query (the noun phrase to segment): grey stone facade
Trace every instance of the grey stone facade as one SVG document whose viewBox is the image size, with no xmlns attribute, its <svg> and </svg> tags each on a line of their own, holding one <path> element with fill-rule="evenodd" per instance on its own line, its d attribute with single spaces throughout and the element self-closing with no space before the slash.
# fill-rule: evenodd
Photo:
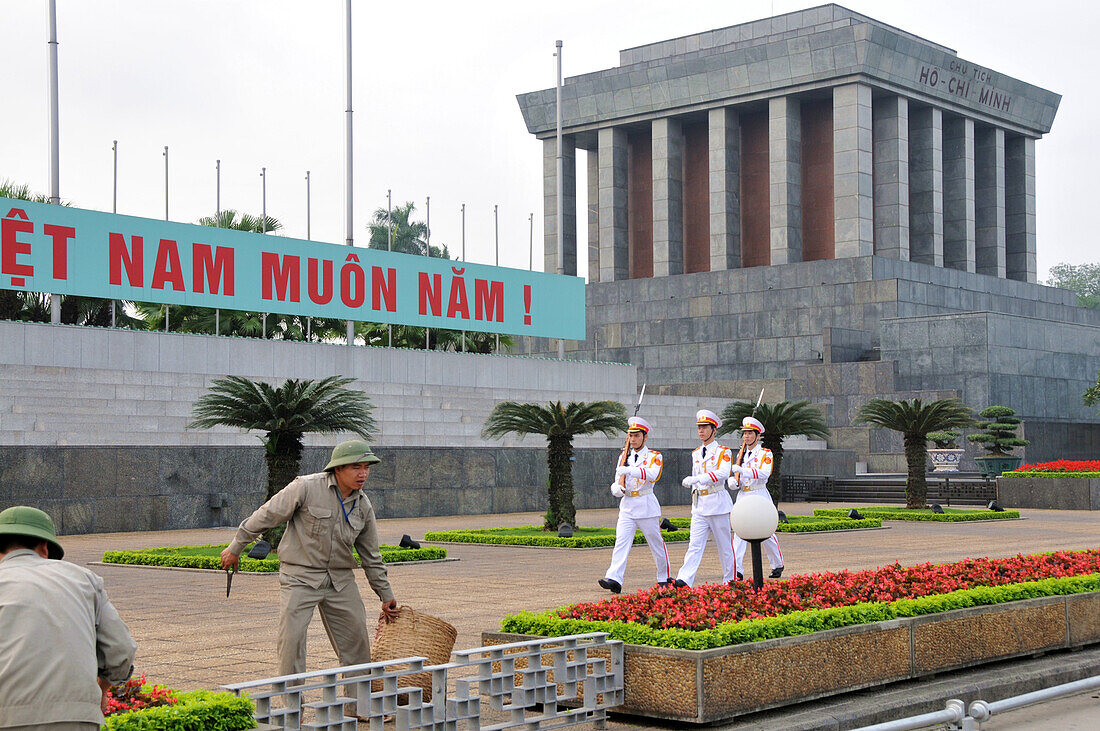
<svg viewBox="0 0 1100 731">
<path fill-rule="evenodd" d="M 29 504 L 49 512 L 61 534 L 156 530 L 236 525 L 265 500 L 265 468 L 260 447 L 9 447 L 0 448 L 0 505 Z M 383 461 L 373 467 L 364 491 L 381 518 L 546 511 L 548 469 L 545 448 L 533 446 L 518 448 L 437 448 L 426 461 L 423 448 L 381 447 L 375 450 Z M 577 449 L 573 472 L 577 509 L 613 507 L 617 501 L 608 491 L 619 450 L 611 448 Z M 834 450 L 789 450 L 783 464 L 788 473 L 844 475 L 854 471 L 854 453 Z M 656 445 L 665 458 L 665 475 L 654 490 L 663 505 L 689 505 L 691 495 L 679 483 L 691 470 L 690 448 L 667 449 Z M 301 473 L 320 472 L 329 457 L 329 448 L 313 447 L 304 450 Z"/>
</svg>

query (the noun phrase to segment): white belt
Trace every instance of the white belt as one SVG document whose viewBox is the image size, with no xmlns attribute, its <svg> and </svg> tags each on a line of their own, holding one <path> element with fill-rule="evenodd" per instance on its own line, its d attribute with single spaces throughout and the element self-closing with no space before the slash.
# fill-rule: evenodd
<svg viewBox="0 0 1100 731">
<path fill-rule="evenodd" d="M 638 497 L 646 495 L 653 494 L 653 488 L 644 488 L 639 490 L 627 490 L 626 492 L 627 496 L 632 497 Z"/>
<path fill-rule="evenodd" d="M 717 490 L 704 489 L 700 489 L 695 491 L 697 495 L 704 496 L 708 495 L 712 493 L 717 492 Z"/>
</svg>

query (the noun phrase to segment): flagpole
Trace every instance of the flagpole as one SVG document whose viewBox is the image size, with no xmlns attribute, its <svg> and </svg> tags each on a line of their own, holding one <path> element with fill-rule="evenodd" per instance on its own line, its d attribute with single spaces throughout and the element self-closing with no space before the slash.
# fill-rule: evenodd
<svg viewBox="0 0 1100 731">
<path fill-rule="evenodd" d="M 346 244 L 354 247 L 353 222 L 353 124 L 352 91 L 352 7 L 351 0 L 346 0 L 346 32 L 345 36 L 346 58 L 346 181 L 345 189 L 346 193 Z M 348 347 L 354 345 L 354 323 L 349 318 L 346 322 L 346 338 Z"/>
<path fill-rule="evenodd" d="M 50 204 L 60 205 L 59 180 L 59 141 L 58 50 L 56 8 L 56 0 L 49 0 L 48 7 L 49 36 L 48 45 L 49 89 L 50 147 Z M 59 294 L 50 294 L 51 312 L 51 323 L 58 325 L 61 321 L 61 299 Z"/>
</svg>

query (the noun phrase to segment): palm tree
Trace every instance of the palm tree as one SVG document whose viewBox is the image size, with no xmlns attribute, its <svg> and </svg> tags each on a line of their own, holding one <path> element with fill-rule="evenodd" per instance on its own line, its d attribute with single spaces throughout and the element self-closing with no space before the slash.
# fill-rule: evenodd
<svg viewBox="0 0 1100 731">
<path fill-rule="evenodd" d="M 957 398 L 942 399 L 925 404 L 918 398 L 894 401 L 875 398 L 862 405 L 853 424 L 870 424 L 902 433 L 908 473 L 906 488 L 906 508 L 924 508 L 927 493 L 926 474 L 926 458 L 927 435 L 932 432 L 971 427 L 975 424 L 970 410 Z"/>
<path fill-rule="evenodd" d="M 415 210 L 415 204 L 410 201 L 389 211 L 383 208 L 376 209 L 368 226 L 370 233 L 368 248 L 386 250 L 422 256 L 426 255 L 436 258 L 450 258 L 449 252 L 446 246 L 428 246 L 428 227 L 425 222 L 411 220 L 412 214 Z"/>
<path fill-rule="evenodd" d="M 233 209 L 226 209 L 214 216 L 201 217 L 197 222 L 199 225 L 236 230 L 255 233 L 278 233 L 284 226 L 275 218 L 271 216 L 256 216 L 245 213 L 239 213 Z"/>
<path fill-rule="evenodd" d="M 373 407 L 363 393 L 346 387 L 354 382 L 354 378 L 331 376 L 320 380 L 306 379 L 288 379 L 277 387 L 238 376 L 228 376 L 213 380 L 208 392 L 194 403 L 189 428 L 206 429 L 218 426 L 229 426 L 265 432 L 260 441 L 264 445 L 267 470 L 267 500 L 297 477 L 305 433 L 329 433 L 352 432 L 369 441 L 378 427 L 371 414 Z"/>
<path fill-rule="evenodd" d="M 830 433 L 821 412 L 807 400 L 794 401 L 783 401 L 772 404 L 762 402 L 756 410 L 755 416 L 764 426 L 764 433 L 761 439 L 762 445 L 773 453 L 773 469 L 767 485 L 774 502 L 778 503 L 782 486 L 782 475 L 781 468 L 784 452 L 782 441 L 785 437 L 799 435 L 826 439 Z M 724 424 L 717 433 L 721 435 L 738 431 L 744 417 L 753 415 L 754 404 L 744 401 L 736 401 L 727 405 L 721 415 Z"/>
<path fill-rule="evenodd" d="M 573 500 L 573 484 L 571 470 L 571 459 L 573 455 L 573 436 L 598 433 L 612 436 L 627 429 L 626 410 L 621 403 L 613 401 L 571 402 L 564 407 L 559 400 L 546 405 L 506 401 L 497 403 L 486 420 L 482 433 L 484 438 L 498 438 L 510 434 L 540 434 L 546 436 L 549 473 L 548 494 L 549 509 L 546 514 L 544 527 L 549 530 L 557 529 L 563 522 L 575 526 L 576 512 Z"/>
</svg>

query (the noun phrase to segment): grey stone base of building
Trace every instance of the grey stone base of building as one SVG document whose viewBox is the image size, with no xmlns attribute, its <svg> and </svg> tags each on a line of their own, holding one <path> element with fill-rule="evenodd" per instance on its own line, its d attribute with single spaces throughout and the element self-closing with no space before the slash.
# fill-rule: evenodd
<svg viewBox="0 0 1100 731">
<path fill-rule="evenodd" d="M 237 525 L 264 501 L 266 474 L 261 447 L 170 447 L 148 446 L 98 447 L 4 447 L 0 452 L 0 505 L 28 504 L 49 512 L 61 534 L 163 530 Z M 373 467 L 365 491 L 381 518 L 545 511 L 548 473 L 544 447 L 515 448 L 376 448 L 382 462 Z M 583 509 L 614 507 L 616 501 L 609 491 L 617 449 L 577 449 L 573 471 L 576 508 Z M 790 450 L 783 461 L 785 474 L 852 474 L 855 454 L 836 450 Z M 679 483 L 691 470 L 689 449 L 663 450 L 664 474 L 655 491 L 663 505 L 686 505 L 691 495 Z M 302 474 L 320 471 L 330 455 L 328 448 L 305 448 L 301 466 Z"/>
<path fill-rule="evenodd" d="M 1003 505 L 1026 508 L 1075 510 L 1100 510 L 1100 479 L 1090 478 L 1011 478 L 999 477 L 997 481 L 998 501 Z"/>
</svg>

